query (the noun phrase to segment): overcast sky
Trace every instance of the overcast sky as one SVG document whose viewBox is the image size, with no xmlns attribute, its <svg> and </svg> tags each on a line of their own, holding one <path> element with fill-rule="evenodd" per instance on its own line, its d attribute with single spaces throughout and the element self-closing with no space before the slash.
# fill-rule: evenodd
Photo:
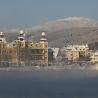
<svg viewBox="0 0 98 98">
<path fill-rule="evenodd" d="M 32 26 L 40 24 L 51 20 L 55 20 L 57 19 L 66 17 L 71 16 L 80 16 L 94 18 L 98 19 L 98 0 L 0 0 L 0 27 L 32 27 Z"/>
</svg>

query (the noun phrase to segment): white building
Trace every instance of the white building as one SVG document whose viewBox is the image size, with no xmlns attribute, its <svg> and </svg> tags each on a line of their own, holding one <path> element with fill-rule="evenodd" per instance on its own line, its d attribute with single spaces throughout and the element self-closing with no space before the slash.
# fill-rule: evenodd
<svg viewBox="0 0 98 98">
<path fill-rule="evenodd" d="M 98 51 L 97 51 L 93 53 L 92 52 L 91 58 L 91 62 L 94 63 L 98 63 Z"/>
<path fill-rule="evenodd" d="M 65 54 L 67 59 L 70 60 L 77 60 L 81 57 L 87 57 L 88 55 L 89 49 L 88 45 L 67 45 L 69 46 L 65 47 Z"/>
</svg>

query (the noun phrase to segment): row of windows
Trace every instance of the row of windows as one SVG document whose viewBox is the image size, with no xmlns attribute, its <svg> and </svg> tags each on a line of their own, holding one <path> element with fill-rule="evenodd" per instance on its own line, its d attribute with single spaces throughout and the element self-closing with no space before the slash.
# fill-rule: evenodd
<svg viewBox="0 0 98 98">
<path fill-rule="evenodd" d="M 43 54 L 48 52 L 48 50 L 38 49 L 32 49 L 31 48 L 30 53 L 35 54 Z"/>
<path fill-rule="evenodd" d="M 29 46 L 34 47 L 43 47 L 43 45 L 44 44 L 32 44 Z M 47 45 L 44 46 L 46 48 L 49 46 Z"/>
<path fill-rule="evenodd" d="M 31 59 L 34 60 L 44 60 L 44 56 L 31 56 Z"/>
</svg>

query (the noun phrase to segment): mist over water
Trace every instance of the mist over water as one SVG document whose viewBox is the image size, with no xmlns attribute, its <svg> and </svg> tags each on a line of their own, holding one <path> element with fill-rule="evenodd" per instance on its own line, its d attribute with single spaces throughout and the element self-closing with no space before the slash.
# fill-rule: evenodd
<svg viewBox="0 0 98 98">
<path fill-rule="evenodd" d="M 87 98 L 98 98 L 98 85 L 97 87 L 98 81 L 98 71 L 86 70 L 67 70 L 63 71 L 61 70 L 57 71 L 53 70 L 38 70 L 34 71 L 0 71 L 0 98 L 3 97 L 16 97 L 30 98 L 28 97 L 35 98 L 63 98 L 68 97 L 75 98 L 77 97 L 82 98 L 86 97 Z"/>
</svg>

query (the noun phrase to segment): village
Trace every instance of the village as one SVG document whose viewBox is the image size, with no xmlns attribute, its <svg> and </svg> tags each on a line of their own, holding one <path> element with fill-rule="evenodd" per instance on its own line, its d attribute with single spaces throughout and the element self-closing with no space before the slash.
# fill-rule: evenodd
<svg viewBox="0 0 98 98">
<path fill-rule="evenodd" d="M 32 40 L 26 40 L 25 37 L 26 36 L 23 30 L 20 30 L 19 35 L 17 39 L 11 42 L 7 42 L 5 36 L 3 32 L 0 33 L 0 67 L 9 67 L 30 66 L 52 66 L 54 65 L 59 66 L 66 65 L 70 64 L 76 66 L 77 62 L 81 67 L 83 63 L 84 66 L 86 62 L 87 63 L 89 67 L 89 63 L 90 64 L 94 65 L 92 64 L 98 63 L 98 51 L 96 50 L 90 50 L 88 44 L 82 45 L 84 44 L 78 45 L 68 45 L 61 48 L 55 47 L 50 47 L 47 40 L 46 33 L 44 32 L 41 33 L 41 37 L 38 43 Z"/>
</svg>

